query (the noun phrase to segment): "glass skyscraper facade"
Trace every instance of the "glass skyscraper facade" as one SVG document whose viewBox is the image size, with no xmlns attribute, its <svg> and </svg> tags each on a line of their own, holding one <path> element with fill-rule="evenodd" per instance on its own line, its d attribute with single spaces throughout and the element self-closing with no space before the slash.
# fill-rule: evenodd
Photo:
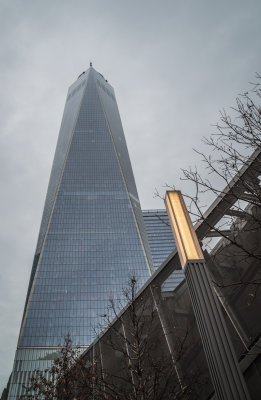
<svg viewBox="0 0 261 400">
<path fill-rule="evenodd" d="M 148 238 L 152 256 L 153 264 L 156 269 L 160 266 L 176 247 L 175 244 L 173 235 L 166 209 L 152 209 L 150 210 L 144 210 L 142 211 Z"/>
<path fill-rule="evenodd" d="M 153 261 L 154 268 L 156 269 L 161 266 L 164 261 L 169 257 L 176 247 L 168 215 L 166 210 L 162 209 L 152 209 L 148 210 L 144 210 L 142 211 L 147 233 Z M 175 270 L 167 279 L 162 286 L 162 290 L 166 292 L 173 290 L 184 280 L 184 274 L 183 270 Z"/>
<path fill-rule="evenodd" d="M 13 371 L 8 400 L 15 399 L 21 395 L 22 384 L 27 383 L 36 368 L 43 369 L 50 365 L 65 337 L 69 333 L 74 345 L 88 346 L 97 334 L 97 327 L 106 310 L 109 298 L 120 299 L 123 288 L 127 283 L 130 276 L 135 276 L 140 286 L 147 280 L 153 269 L 153 265 L 144 222 L 113 87 L 91 66 L 69 89 L 52 169 L 29 285 Z"/>
</svg>

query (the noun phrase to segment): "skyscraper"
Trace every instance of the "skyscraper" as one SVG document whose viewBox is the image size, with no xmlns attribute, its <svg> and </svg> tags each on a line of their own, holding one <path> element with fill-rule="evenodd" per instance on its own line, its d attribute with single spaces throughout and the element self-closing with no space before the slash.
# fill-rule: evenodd
<svg viewBox="0 0 261 400">
<path fill-rule="evenodd" d="M 142 210 L 144 220 L 153 261 L 153 265 L 155 269 L 161 266 L 165 260 L 169 257 L 176 247 L 168 215 L 166 210 L 162 209 L 154 209 L 149 210 Z M 173 290 L 182 282 L 184 278 L 184 274 L 183 270 L 179 270 L 177 269 L 171 274 L 162 287 L 162 291 L 168 292 Z"/>
<path fill-rule="evenodd" d="M 171 227 L 167 213 L 167 211 L 163 209 L 154 209 L 150 210 L 144 210 L 142 211 L 146 229 L 154 266 L 156 269 L 160 266 L 176 247 Z"/>
<path fill-rule="evenodd" d="M 94 331 L 106 309 L 109 297 L 119 299 L 122 289 L 126 284 L 129 277 L 135 275 L 140 286 L 147 280 L 153 268 L 151 256 L 136 187 L 113 88 L 94 68 L 90 67 L 85 73 L 81 74 L 69 89 L 55 155 L 29 284 L 8 399 L 15 399 L 21 394 L 22 384 L 26 383 L 36 368 L 43 369 L 49 366 L 65 336 L 69 333 L 75 345 L 87 346 L 95 337 Z"/>
</svg>

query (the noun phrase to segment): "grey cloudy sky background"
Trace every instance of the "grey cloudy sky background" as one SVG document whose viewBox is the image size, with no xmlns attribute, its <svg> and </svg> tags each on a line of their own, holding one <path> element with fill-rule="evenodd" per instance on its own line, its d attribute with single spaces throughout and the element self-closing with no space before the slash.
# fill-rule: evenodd
<svg viewBox="0 0 261 400">
<path fill-rule="evenodd" d="M 4 386 L 11 371 L 20 325 L 25 298 L 53 157 L 68 87 L 92 61 L 95 68 L 105 76 L 115 89 L 141 202 L 143 208 L 163 208 L 161 201 L 153 197 L 155 187 L 160 189 L 167 182 L 184 189 L 184 183 L 179 182 L 180 168 L 199 163 L 191 148 L 203 148 L 200 140 L 211 133 L 213 124 L 218 120 L 218 112 L 222 107 L 229 108 L 238 93 L 248 89 L 248 82 L 254 80 L 255 72 L 260 72 L 261 54 L 261 5 L 261 1 L 164 0 L 160 1 L 150 0 L 84 0 L 41 0 L 0 0 L 0 51 L 1 55 L 0 74 L 1 83 L 0 102 L 1 221 L 0 340 L 0 390 Z"/>
</svg>

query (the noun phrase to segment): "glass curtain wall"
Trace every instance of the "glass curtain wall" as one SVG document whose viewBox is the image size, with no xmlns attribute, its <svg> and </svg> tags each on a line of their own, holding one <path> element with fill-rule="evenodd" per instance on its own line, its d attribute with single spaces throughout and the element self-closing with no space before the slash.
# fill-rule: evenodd
<svg viewBox="0 0 261 400">
<path fill-rule="evenodd" d="M 33 369 L 44 367 L 43 359 L 52 358 L 55 349 L 63 344 L 64 338 L 69 333 L 74 345 L 87 346 L 96 337 L 101 321 L 101 316 L 106 311 L 109 299 L 113 298 L 116 305 L 120 303 L 122 290 L 131 276 L 135 276 L 140 287 L 149 277 L 153 268 L 147 237 L 133 174 L 113 88 L 100 74 L 91 67 L 86 73 L 82 74 L 69 90 L 49 184 L 28 292 L 18 345 L 9 399 L 13 399 L 20 395 L 22 384 L 26 382 Z M 42 355 L 44 347 L 48 354 Z"/>
</svg>

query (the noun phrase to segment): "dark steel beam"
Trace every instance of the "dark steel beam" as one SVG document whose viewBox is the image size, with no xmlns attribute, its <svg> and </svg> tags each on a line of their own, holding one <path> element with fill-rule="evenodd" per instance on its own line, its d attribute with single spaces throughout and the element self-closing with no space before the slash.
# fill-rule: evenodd
<svg viewBox="0 0 261 400">
<path fill-rule="evenodd" d="M 230 209 L 225 212 L 225 215 L 232 216 L 243 219 L 250 219 L 252 217 L 251 214 L 245 211 Z"/>
<path fill-rule="evenodd" d="M 226 237 L 230 235 L 231 234 L 231 230 L 210 230 L 206 235 L 206 237 L 224 237 L 224 236 Z"/>
</svg>

